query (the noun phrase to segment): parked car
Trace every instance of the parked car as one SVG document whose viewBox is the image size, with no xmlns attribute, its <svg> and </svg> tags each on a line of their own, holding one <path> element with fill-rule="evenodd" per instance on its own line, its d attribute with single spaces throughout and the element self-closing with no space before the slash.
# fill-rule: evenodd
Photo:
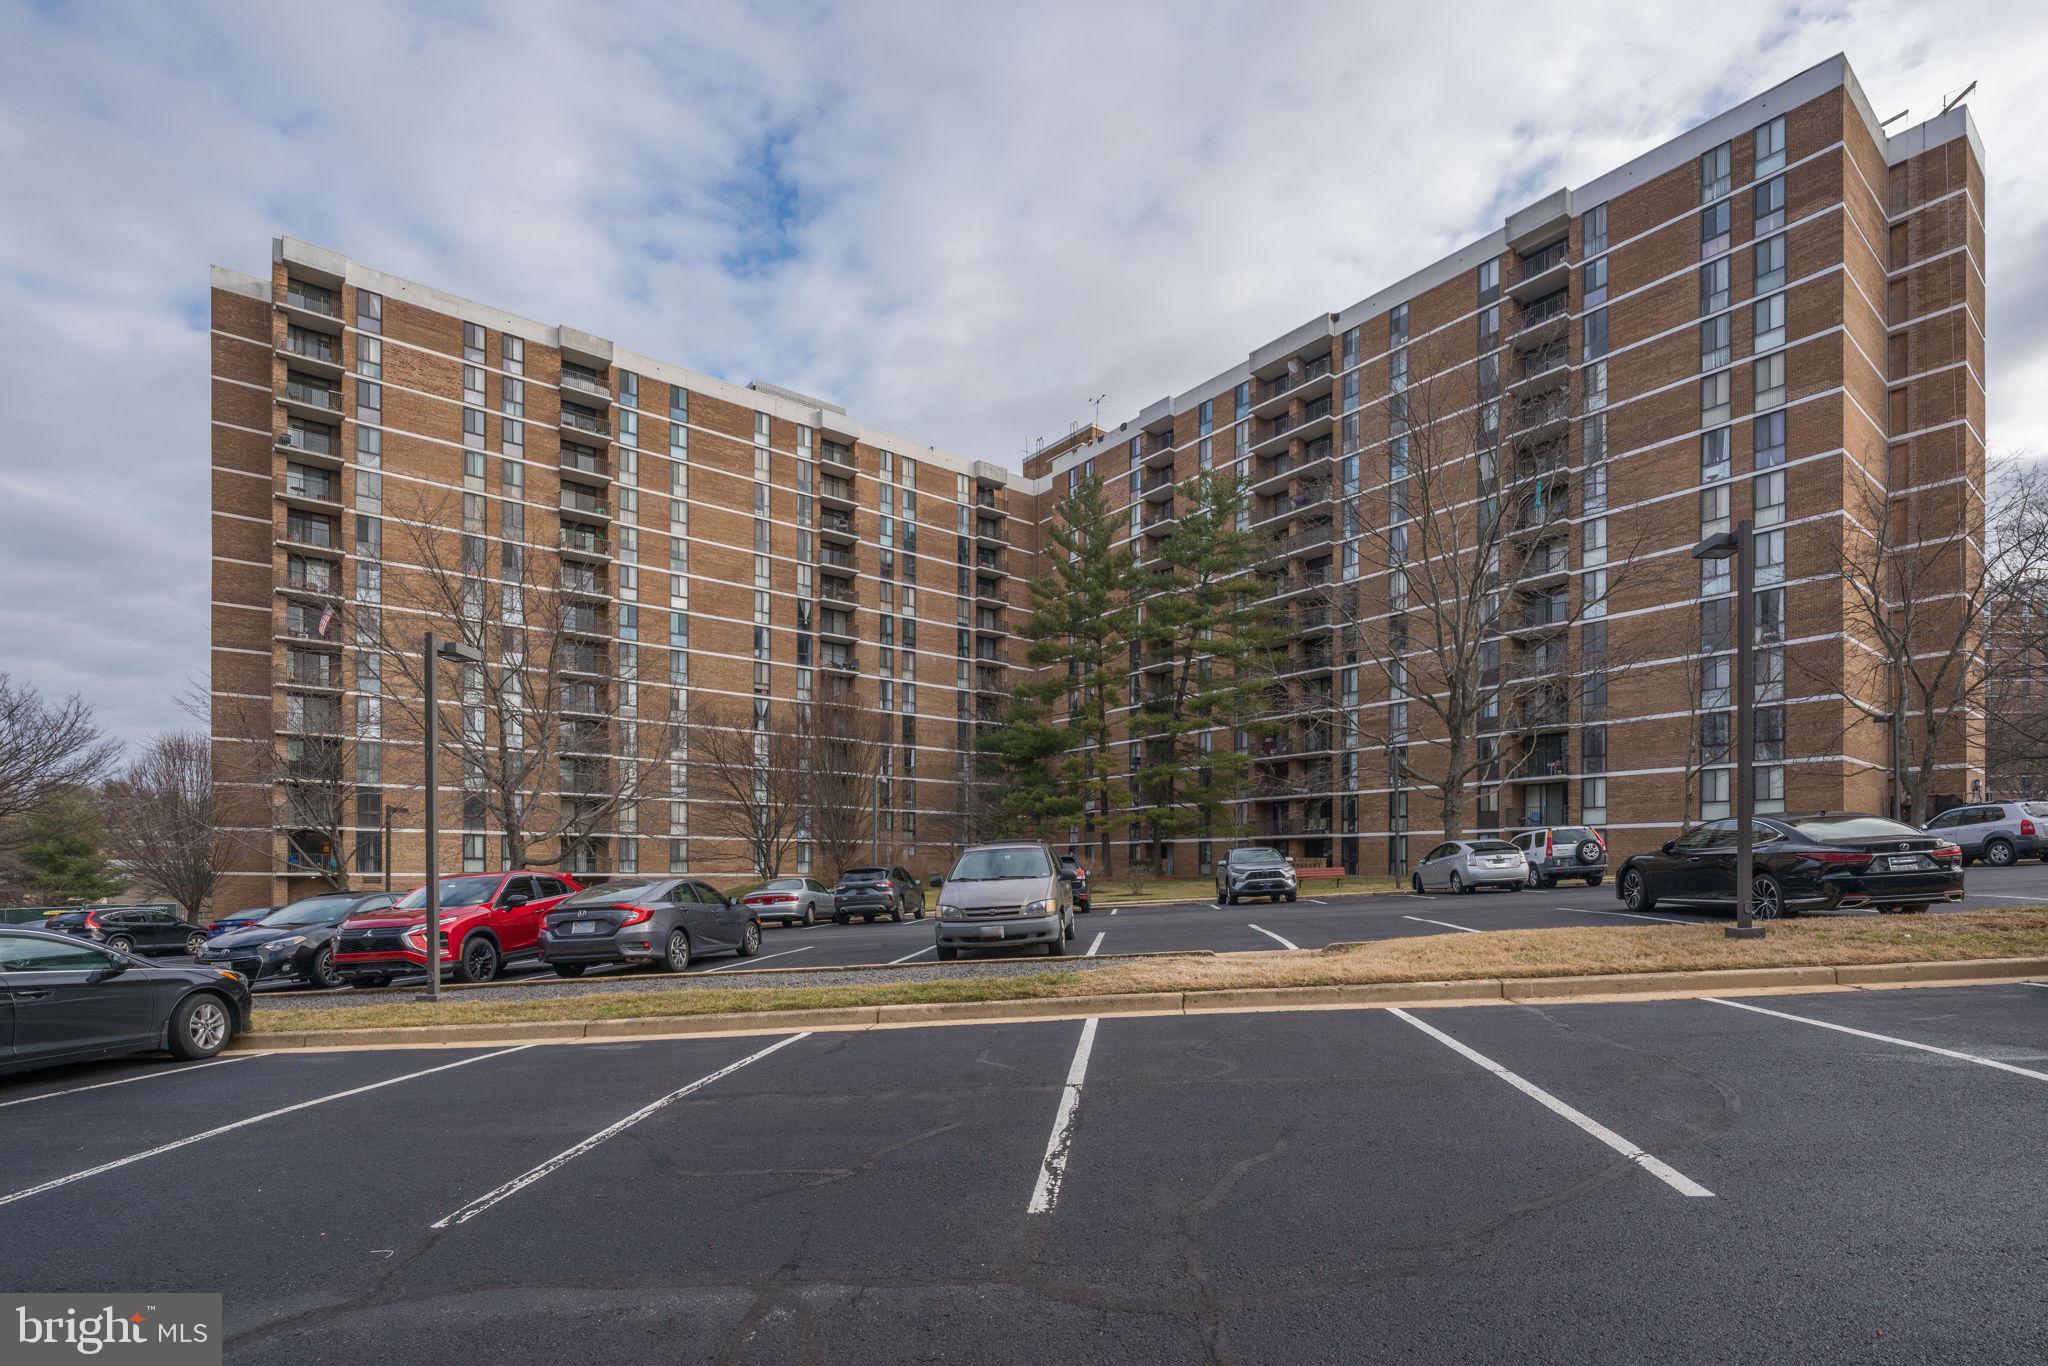
<svg viewBox="0 0 2048 1366">
<path fill-rule="evenodd" d="M 835 910 L 835 893 L 816 878 L 790 877 L 771 880 L 745 893 L 741 899 L 758 920 L 791 924 L 814 925 L 820 915 L 831 919 Z"/>
<path fill-rule="evenodd" d="M 282 907 L 256 907 L 222 916 L 209 923 L 207 927 L 207 936 L 212 938 L 257 924 Z"/>
<path fill-rule="evenodd" d="M 581 886 L 566 874 L 519 871 L 447 877 L 440 882 L 442 961 L 439 968 L 465 984 L 493 980 L 507 963 L 537 957 L 540 928 L 546 912 Z M 425 928 L 426 888 L 422 885 L 388 908 L 357 913 L 343 923 L 338 938 L 335 967 L 353 986 L 385 986 L 396 976 L 428 970 Z"/>
<path fill-rule="evenodd" d="M 334 963 L 341 924 L 351 915 L 389 909 L 397 899 L 391 892 L 328 893 L 306 898 L 274 911 L 259 922 L 209 939 L 196 957 L 203 966 L 232 968 L 252 986 L 265 982 L 297 979 L 313 986 L 332 988 L 346 985 Z"/>
<path fill-rule="evenodd" d="M 1856 813 L 1819 813 L 1755 818 L 1752 914 L 1765 920 L 1805 909 L 1867 906 L 1884 910 L 1925 911 L 1932 902 L 1961 899 L 1964 888 L 1960 848 L 1947 840 L 1882 817 Z M 1631 911 L 1646 911 L 1662 903 L 1734 908 L 1736 821 L 1718 820 L 1691 828 L 1657 852 L 1634 855 L 1623 864 L 1616 884 L 1617 896 Z"/>
<path fill-rule="evenodd" d="M 160 905 L 97 907 L 54 917 L 44 925 L 100 942 L 118 951 L 148 955 L 169 954 L 195 954 L 208 938 L 204 925 L 181 918 L 174 906 Z"/>
<path fill-rule="evenodd" d="M 1456 893 L 1473 893 L 1485 885 L 1519 891 L 1528 881 L 1528 864 L 1521 850 L 1513 844 L 1499 839 L 1448 840 L 1432 848 L 1417 864 L 1411 876 L 1411 888 L 1418 893 L 1440 890 Z"/>
<path fill-rule="evenodd" d="M 1248 846 L 1234 849 L 1215 862 L 1216 901 L 1225 905 L 1235 904 L 1247 896 L 1265 896 L 1271 901 L 1296 901 L 1298 894 L 1298 880 L 1291 861 L 1277 850 L 1263 846 Z"/>
<path fill-rule="evenodd" d="M 1993 867 L 2011 866 L 2023 857 L 2048 857 L 2048 802 L 2001 801 L 1958 807 L 1937 815 L 1923 827 L 1926 832 L 1946 839 L 1959 846 L 1964 866 L 1978 859 Z"/>
<path fill-rule="evenodd" d="M 1050 849 L 1040 842 L 1015 842 L 970 847 L 962 852 L 941 884 L 938 921 L 935 927 L 936 956 L 945 962 L 955 959 L 962 948 L 989 948 L 1045 944 L 1049 955 L 1061 956 L 1075 935 L 1071 875 L 1063 873 Z"/>
<path fill-rule="evenodd" d="M 1092 913 L 1092 907 L 1087 870 L 1077 854 L 1067 853 L 1058 855 L 1060 871 L 1073 875 L 1073 902 L 1078 913 Z"/>
<path fill-rule="evenodd" d="M 1526 865 L 1526 885 L 1532 888 L 1553 888 L 1560 879 L 1582 879 L 1588 887 L 1600 886 L 1608 870 L 1608 854 L 1604 839 L 1593 829 L 1583 826 L 1540 827 L 1516 836 L 1511 842 L 1523 853 Z"/>
<path fill-rule="evenodd" d="M 725 953 L 748 957 L 759 952 L 762 930 L 760 919 L 743 901 L 728 897 L 703 882 L 672 878 L 649 880 L 624 878 L 571 895 L 551 908 L 543 921 L 539 942 L 540 957 L 562 977 L 577 977 L 594 964 L 645 963 L 676 973 L 685 970 L 694 958 Z"/>
<path fill-rule="evenodd" d="M 833 923 L 844 924 L 857 916 L 870 924 L 879 916 L 899 922 L 907 915 L 921 920 L 925 914 L 923 890 L 914 876 L 899 866 L 852 867 L 842 872 L 834 889 Z"/>
<path fill-rule="evenodd" d="M 249 1022 L 250 998 L 247 984 L 233 971 L 179 964 L 157 964 L 69 935 L 28 928 L 0 927 L 0 976 L 12 1008 L 0 1018 L 0 1073 L 121 1053 L 167 1049 L 181 1059 L 196 1060 L 214 1056 Z"/>
<path fill-rule="evenodd" d="M 74 913 L 83 914 L 76 906 L 25 906 L 0 908 L 0 925 L 36 928 L 47 928 L 45 922 L 58 915 Z"/>
</svg>

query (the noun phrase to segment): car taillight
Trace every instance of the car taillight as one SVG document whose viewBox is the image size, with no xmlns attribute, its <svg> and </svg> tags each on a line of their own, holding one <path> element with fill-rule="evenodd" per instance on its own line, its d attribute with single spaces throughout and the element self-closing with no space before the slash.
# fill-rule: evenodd
<svg viewBox="0 0 2048 1366">
<path fill-rule="evenodd" d="M 625 906 L 620 908 L 628 913 L 619 923 L 619 928 L 647 922 L 651 918 L 652 912 L 649 908 L 637 906 Z"/>
<path fill-rule="evenodd" d="M 84 922 L 86 927 L 96 930 L 100 928 L 100 923 L 97 917 L 96 913 L 89 912 L 86 916 Z"/>
<path fill-rule="evenodd" d="M 1553 852 L 1553 836 L 1551 832 L 1546 831 L 1545 838 L 1545 859 L 1551 857 Z"/>
<path fill-rule="evenodd" d="M 885 880 L 878 884 L 879 889 L 887 891 L 894 891 L 894 881 Z"/>
<path fill-rule="evenodd" d="M 2036 832 L 2034 824 L 2031 820 L 2023 818 L 2019 825 L 2019 833 L 2024 836 L 2034 836 Z"/>
<path fill-rule="evenodd" d="M 1961 851 L 1959 846 L 1953 843 L 1942 843 L 1930 852 L 1930 857 L 1939 862 L 1947 862 L 1958 861 L 1961 856 Z"/>
<path fill-rule="evenodd" d="M 1822 850 L 1811 853 L 1806 856 L 1813 861 L 1828 866 L 1848 866 L 1853 865 L 1866 866 L 1872 861 L 1872 855 L 1864 852 Z"/>
</svg>

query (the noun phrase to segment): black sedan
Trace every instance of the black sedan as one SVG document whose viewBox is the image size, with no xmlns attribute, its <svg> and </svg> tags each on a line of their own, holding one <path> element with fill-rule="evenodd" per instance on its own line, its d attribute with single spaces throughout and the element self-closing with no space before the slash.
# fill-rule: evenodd
<svg viewBox="0 0 2048 1366">
<path fill-rule="evenodd" d="M 749 958 L 760 951 L 762 927 L 751 908 L 696 880 L 666 878 L 657 880 L 623 879 L 574 893 L 547 912 L 539 936 L 539 955 L 562 977 L 577 977 L 592 965 L 644 963 L 673 972 L 684 971 L 696 957 L 730 953 Z"/>
<path fill-rule="evenodd" d="M 1934 902 L 1960 900 L 1965 886 L 1958 846 L 1887 818 L 1855 813 L 1817 813 L 1804 815 L 1759 817 L 1754 820 L 1752 914 L 1767 919 L 1811 909 L 1855 907 L 1922 913 Z M 1617 896 L 1632 911 L 1646 911 L 1662 903 L 1734 909 L 1736 821 L 1718 820 L 1696 826 L 1655 853 L 1634 855 L 1624 863 L 1616 883 Z"/>
<path fill-rule="evenodd" d="M 197 961 L 204 966 L 232 968 L 253 985 L 287 980 L 302 981 L 317 987 L 334 988 L 345 984 L 334 963 L 336 937 L 341 923 L 351 915 L 388 908 L 397 898 L 390 892 L 332 893 L 307 898 L 272 912 L 254 924 L 210 938 L 197 955 Z"/>
<path fill-rule="evenodd" d="M 167 1049 L 181 1059 L 196 1060 L 216 1055 L 249 1020 L 250 998 L 247 984 L 235 972 L 194 966 L 157 964 L 70 936 L 12 927 L 0 929 L 0 999 L 8 1008 L 0 1014 L 0 1073 L 123 1053 Z"/>
</svg>

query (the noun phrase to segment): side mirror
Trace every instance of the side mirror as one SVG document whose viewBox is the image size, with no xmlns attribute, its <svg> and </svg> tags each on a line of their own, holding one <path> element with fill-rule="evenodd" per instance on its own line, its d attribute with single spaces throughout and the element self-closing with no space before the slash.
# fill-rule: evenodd
<svg viewBox="0 0 2048 1366">
<path fill-rule="evenodd" d="M 1063 870 L 1058 875 L 1059 881 L 1071 885 L 1076 884 L 1077 878 L 1073 872 Z"/>
<path fill-rule="evenodd" d="M 1676 847 L 1676 841 L 1665 841 L 1661 848 L 1661 852 L 1667 855 L 1674 854 Z"/>
<path fill-rule="evenodd" d="M 928 886 L 934 889 L 941 888 L 944 884 L 945 880 L 943 876 L 933 875 L 929 880 Z"/>
<path fill-rule="evenodd" d="M 89 981 L 98 982 L 109 980 L 125 973 L 130 965 L 124 960 L 117 959 L 93 971 L 89 976 Z"/>
<path fill-rule="evenodd" d="M 502 901 L 501 906 L 505 909 L 512 909 L 524 906 L 530 903 L 532 899 L 528 894 L 515 892 L 507 895 Z"/>
</svg>

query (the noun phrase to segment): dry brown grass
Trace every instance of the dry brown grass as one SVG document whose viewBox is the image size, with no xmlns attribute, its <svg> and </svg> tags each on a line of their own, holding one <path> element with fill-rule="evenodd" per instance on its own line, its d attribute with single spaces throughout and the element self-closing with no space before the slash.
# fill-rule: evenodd
<svg viewBox="0 0 2048 1366">
<path fill-rule="evenodd" d="M 409 1001 L 351 1007 L 261 1010 L 253 1026 L 258 1033 L 416 1025 L 663 1017 L 930 1002 L 968 1002 L 1164 991 L 1185 992 L 1269 987 L 1670 972 L 1706 969 L 2048 957 L 2048 910 L 1880 918 L 1795 920 L 1773 924 L 1766 940 L 1729 940 L 1719 925 L 1574 928 L 1446 934 L 1302 951 L 1154 959 L 1084 972 L 1060 971 L 1017 977 L 888 983 L 863 986 L 712 990 L 604 991 L 535 1000 L 491 1002 L 479 996 L 432 1005 Z"/>
</svg>

